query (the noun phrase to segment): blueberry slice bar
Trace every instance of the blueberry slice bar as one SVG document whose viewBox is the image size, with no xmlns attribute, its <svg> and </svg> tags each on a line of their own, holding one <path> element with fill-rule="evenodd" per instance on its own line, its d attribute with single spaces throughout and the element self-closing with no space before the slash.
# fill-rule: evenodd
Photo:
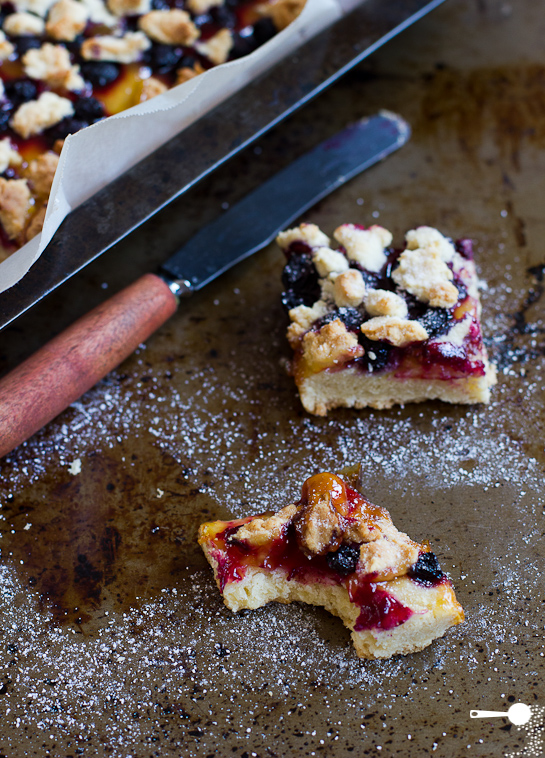
<svg viewBox="0 0 545 758">
<path fill-rule="evenodd" d="M 292 371 L 303 405 L 308 412 L 323 416 L 331 408 L 344 407 L 385 409 L 394 405 L 436 399 L 453 403 L 489 403 L 490 388 L 495 382 L 495 370 L 488 360 L 482 337 L 480 317 L 481 308 L 471 240 L 463 239 L 454 243 L 434 228 L 423 226 L 407 232 L 403 249 L 392 248 L 392 234 L 385 228 L 375 225 L 369 228 L 349 223 L 338 226 L 333 235 L 338 247 L 315 224 L 304 224 L 280 233 L 276 240 L 288 259 L 281 278 L 285 289 L 282 298 L 291 320 L 287 336 L 293 351 Z"/>
<path fill-rule="evenodd" d="M 462 608 L 456 599 L 452 585 L 428 545 L 418 544 L 396 529 L 387 510 L 374 505 L 337 475 L 325 472 L 312 476 L 303 485 L 301 499 L 275 513 L 260 515 L 234 521 L 217 521 L 200 525 L 199 542 L 214 572 L 215 580 L 227 607 L 233 611 L 258 608 L 272 601 L 287 603 L 298 601 L 323 607 L 341 619 L 350 631 L 357 656 L 374 659 L 418 652 L 465 618 Z"/>
</svg>

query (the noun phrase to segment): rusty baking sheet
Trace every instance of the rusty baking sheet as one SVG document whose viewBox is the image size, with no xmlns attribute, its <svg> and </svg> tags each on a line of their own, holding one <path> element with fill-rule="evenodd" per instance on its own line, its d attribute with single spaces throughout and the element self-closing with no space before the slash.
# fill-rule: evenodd
<svg viewBox="0 0 545 758">
<path fill-rule="evenodd" d="M 105 252 L 173 200 L 187 192 L 196 183 L 329 86 L 347 71 L 393 37 L 441 4 L 443 0 L 391 0 L 386 5 L 380 0 L 366 0 L 359 7 L 304 44 L 292 55 L 284 59 L 105 187 L 69 214 L 37 262 L 23 279 L 0 297 L 0 328 L 9 323 L 95 258 Z"/>
<path fill-rule="evenodd" d="M 280 166 L 349 122 L 384 107 L 400 113 L 413 125 L 413 139 L 404 149 L 325 200 L 307 217 L 330 232 L 340 221 L 379 222 L 392 229 L 396 240 L 414 224 L 429 223 L 454 236 L 474 237 L 480 274 L 489 285 L 482 292 L 484 331 L 500 370 L 490 407 L 459 407 L 430 403 L 385 411 L 335 412 L 323 420 L 304 413 L 280 362 L 289 355 L 284 336 L 286 320 L 279 303 L 282 255 L 272 246 L 191 299 L 141 351 L 0 466 L 1 590 L 0 754 L 8 756 L 260 756 L 440 756 L 444 758 L 498 758 L 518 752 L 530 757 L 531 734 L 503 719 L 470 719 L 471 709 L 506 710 L 514 702 L 545 706 L 543 617 L 544 451 L 544 272 L 545 112 L 541 8 L 530 0 L 513 3 L 453 0 L 384 48 L 255 145 L 192 190 L 118 247 L 115 256 L 104 256 L 3 332 L 0 366 L 5 371 L 72 318 L 160 261 L 165 251 Z M 395 524 L 419 541 L 428 537 L 452 578 L 468 620 L 421 653 L 384 662 L 358 661 L 343 626 L 324 612 L 301 605 L 269 607 L 235 616 L 224 608 L 194 537 L 199 521 L 261 511 L 297 497 L 302 480 L 317 469 L 362 462 L 371 499 L 390 508 Z"/>
</svg>

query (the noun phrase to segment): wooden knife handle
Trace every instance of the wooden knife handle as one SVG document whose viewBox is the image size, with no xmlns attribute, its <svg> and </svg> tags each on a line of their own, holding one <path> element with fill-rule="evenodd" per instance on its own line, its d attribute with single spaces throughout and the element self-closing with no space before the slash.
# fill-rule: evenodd
<svg viewBox="0 0 545 758">
<path fill-rule="evenodd" d="M 163 280 L 156 275 L 147 274 L 82 317 L 0 380 L 0 457 L 4 456 L 55 417 L 125 359 L 177 310 L 177 299 Z"/>
</svg>

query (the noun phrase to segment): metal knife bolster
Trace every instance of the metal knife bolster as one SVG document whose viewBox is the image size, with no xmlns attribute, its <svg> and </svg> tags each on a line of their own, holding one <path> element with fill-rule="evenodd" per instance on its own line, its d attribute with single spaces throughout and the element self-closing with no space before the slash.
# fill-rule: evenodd
<svg viewBox="0 0 545 758">
<path fill-rule="evenodd" d="M 402 146 L 410 137 L 410 127 L 399 115 L 385 111 L 355 123 L 297 159 L 202 229 L 161 267 L 159 274 L 178 298 L 183 297 L 202 287 L 234 265 L 270 243 L 280 231 L 319 201 L 347 181 Z"/>
</svg>

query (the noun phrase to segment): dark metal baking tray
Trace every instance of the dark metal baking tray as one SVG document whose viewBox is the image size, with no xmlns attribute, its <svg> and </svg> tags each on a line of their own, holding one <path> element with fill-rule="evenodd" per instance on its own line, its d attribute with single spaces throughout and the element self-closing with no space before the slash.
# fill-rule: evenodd
<svg viewBox="0 0 545 758">
<path fill-rule="evenodd" d="M 413 137 L 404 148 L 328 197 L 304 218 L 330 232 L 341 222 L 382 223 L 401 245 L 405 230 L 425 222 L 455 237 L 472 236 L 480 276 L 489 284 L 482 292 L 484 333 L 500 373 L 490 406 L 464 407 L 427 403 L 384 411 L 339 411 L 322 420 L 303 413 L 292 382 L 279 365 L 289 354 L 285 339 L 286 319 L 280 304 L 282 253 L 272 245 L 185 302 L 176 315 L 133 357 L 0 466 L 0 753 L 11 758 L 129 758 L 275 758 L 499 758 L 528 748 L 528 733 L 502 719 L 470 720 L 471 709 L 506 710 L 512 702 L 545 705 L 544 571 L 545 292 L 544 285 L 545 116 L 542 5 L 533 1 L 451 0 L 387 45 L 274 130 L 219 169 L 117 246 L 115 254 L 102 256 L 2 332 L 0 367 L 5 370 L 79 314 L 161 261 L 163 255 L 256 184 L 351 121 L 385 108 L 401 114 L 413 127 Z M 358 661 L 342 623 L 316 608 L 276 605 L 236 616 L 224 609 L 195 537 L 200 521 L 268 510 L 297 497 L 302 480 L 316 470 L 363 462 L 369 498 L 389 508 L 396 525 L 418 541 L 428 538 L 452 580 L 468 620 L 420 653 L 383 662 Z M 72 475 L 68 467 L 80 459 L 82 472 Z"/>
<path fill-rule="evenodd" d="M 177 197 L 185 193 L 197 182 L 329 86 L 347 71 L 397 34 L 439 5 L 444 0 L 387 0 L 365 0 L 362 5 L 304 44 L 293 54 L 284 59 L 108 185 L 72 212 L 65 220 L 49 245 L 27 275 L 11 289 L 0 295 L 0 328 L 5 326 L 95 258 L 103 253 Z"/>
</svg>

